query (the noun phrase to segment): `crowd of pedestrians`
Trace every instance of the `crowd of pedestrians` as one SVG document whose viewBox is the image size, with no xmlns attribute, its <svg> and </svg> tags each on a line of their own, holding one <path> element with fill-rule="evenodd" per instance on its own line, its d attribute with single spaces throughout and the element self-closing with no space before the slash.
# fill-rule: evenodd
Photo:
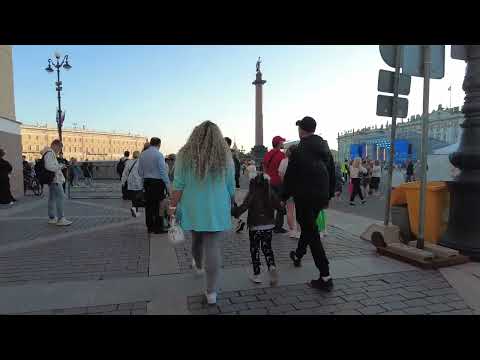
<svg viewBox="0 0 480 360">
<path fill-rule="evenodd" d="M 254 283 L 261 283 L 261 252 L 265 258 L 271 285 L 278 284 L 279 276 L 272 243 L 276 234 L 286 234 L 297 241 L 289 256 L 295 268 L 300 266 L 309 248 L 319 275 L 308 283 L 314 288 L 329 291 L 333 288 L 329 262 L 321 239 L 326 236 L 325 211 L 334 197 L 339 198 L 347 184 L 349 192 L 349 203 L 354 207 L 357 196 L 364 205 L 367 196 L 377 195 L 384 171 L 379 161 L 363 160 L 359 158 L 341 163 L 335 163 L 327 141 L 315 133 L 318 123 L 311 117 L 307 116 L 296 122 L 300 142 L 285 149 L 285 138 L 279 135 L 273 137 L 271 149 L 259 163 L 249 159 L 242 165 L 236 153 L 231 147 L 231 139 L 223 136 L 219 127 L 211 121 L 205 121 L 194 128 L 187 141 L 177 154 L 162 155 L 160 138 L 153 136 L 141 151 L 125 152 L 116 167 L 122 190 L 122 198 L 131 202 L 130 210 L 133 217 L 138 217 L 143 207 L 147 234 L 165 234 L 174 223 L 173 218 L 184 232 L 192 236 L 192 268 L 197 275 L 205 276 L 205 294 L 208 304 L 216 304 L 222 261 L 222 244 L 233 230 L 238 233 L 248 229 L 252 267 L 250 278 Z M 49 147 L 45 148 L 34 172 L 41 185 L 47 185 L 49 190 L 48 207 L 49 223 L 64 227 L 73 223 L 64 217 L 65 184 L 67 179 L 71 186 L 78 186 L 80 176 L 84 176 L 86 184 L 92 186 L 93 165 L 86 160 L 80 166 L 74 157 L 69 162 L 63 159 L 61 142 L 55 139 Z M 12 166 L 4 159 L 5 152 L 0 149 L 0 204 L 13 203 L 9 181 Z M 248 192 L 237 205 L 241 172 L 248 178 Z M 406 167 L 406 181 L 415 179 L 415 165 L 411 161 Z M 24 175 L 34 170 L 24 158 Z M 283 228 L 286 215 L 288 229 Z M 247 212 L 246 222 L 240 217 Z"/>
<path fill-rule="evenodd" d="M 312 287 L 329 291 L 333 285 L 329 270 L 329 265 L 317 226 L 317 217 L 328 205 L 338 188 L 338 175 L 327 142 L 315 134 L 316 122 L 309 116 L 297 122 L 300 140 L 299 145 L 283 152 L 285 139 L 276 135 L 272 140 L 272 150 L 267 153 L 259 167 L 252 160 L 244 164 L 243 169 L 237 155 L 231 148 L 231 139 L 223 136 L 218 126 L 209 120 L 196 126 L 187 141 L 177 154 L 165 157 L 160 151 L 160 139 L 153 137 L 141 153 L 134 152 L 131 160 L 128 153 L 119 161 L 123 163 L 121 182 L 126 198 L 132 201 L 132 216 L 137 216 L 139 207 L 145 207 L 145 220 L 148 233 L 165 233 L 170 225 L 167 218 L 175 218 L 181 228 L 192 237 L 192 267 L 196 275 L 205 275 L 205 296 L 209 304 L 216 303 L 222 256 L 222 245 L 232 229 L 236 232 L 241 232 L 248 227 L 252 265 L 251 281 L 260 283 L 260 252 L 264 255 L 272 285 L 277 284 L 279 276 L 272 247 L 273 235 L 288 232 L 283 226 L 286 214 L 290 237 L 298 239 L 297 248 L 289 254 L 295 266 L 299 266 L 309 247 L 320 275 L 309 283 Z M 249 179 L 248 192 L 241 203 L 236 204 L 235 199 L 240 187 L 240 175 L 242 171 Z M 248 212 L 246 223 L 240 218 L 244 212 Z M 166 217 L 163 204 L 169 204 Z"/>
</svg>

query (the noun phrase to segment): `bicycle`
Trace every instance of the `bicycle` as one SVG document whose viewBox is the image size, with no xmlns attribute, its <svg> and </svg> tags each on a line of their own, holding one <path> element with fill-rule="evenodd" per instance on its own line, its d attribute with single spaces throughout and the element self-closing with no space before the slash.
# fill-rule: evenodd
<svg viewBox="0 0 480 360">
<path fill-rule="evenodd" d="M 39 180 L 36 175 L 31 175 L 33 176 L 25 177 L 25 192 L 30 189 L 36 196 L 41 196 L 43 193 L 43 186 L 41 185 Z"/>
</svg>

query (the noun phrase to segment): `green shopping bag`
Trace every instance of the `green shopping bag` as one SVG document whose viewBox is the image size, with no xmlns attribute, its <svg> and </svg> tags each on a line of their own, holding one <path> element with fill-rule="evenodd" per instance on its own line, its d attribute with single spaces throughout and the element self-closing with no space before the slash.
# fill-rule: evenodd
<svg viewBox="0 0 480 360">
<path fill-rule="evenodd" d="M 321 210 L 318 215 L 316 221 L 316 222 L 318 229 L 319 232 L 322 232 L 326 230 L 326 214 L 324 210 Z"/>
</svg>

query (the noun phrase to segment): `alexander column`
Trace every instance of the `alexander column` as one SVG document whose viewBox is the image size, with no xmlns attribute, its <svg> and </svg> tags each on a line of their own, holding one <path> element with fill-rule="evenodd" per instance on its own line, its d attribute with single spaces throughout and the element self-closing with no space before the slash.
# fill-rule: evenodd
<svg viewBox="0 0 480 360">
<path fill-rule="evenodd" d="M 257 168 L 261 170 L 262 164 L 263 159 L 267 151 L 267 149 L 263 144 L 263 86 L 267 81 L 262 79 L 262 74 L 260 68 L 261 61 L 259 56 L 256 65 L 256 80 L 251 84 L 255 85 L 255 145 L 252 149 L 252 152 Z"/>
</svg>

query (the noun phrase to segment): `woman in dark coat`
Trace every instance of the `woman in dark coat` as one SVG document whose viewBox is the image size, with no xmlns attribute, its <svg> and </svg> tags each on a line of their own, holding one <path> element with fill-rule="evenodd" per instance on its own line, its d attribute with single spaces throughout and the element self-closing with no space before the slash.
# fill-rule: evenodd
<svg viewBox="0 0 480 360">
<path fill-rule="evenodd" d="M 8 161 L 4 160 L 5 153 L 3 149 L 0 149 L 0 204 L 8 204 L 12 205 L 15 200 L 12 195 L 10 189 L 9 175 L 13 169 L 11 165 Z"/>
</svg>

